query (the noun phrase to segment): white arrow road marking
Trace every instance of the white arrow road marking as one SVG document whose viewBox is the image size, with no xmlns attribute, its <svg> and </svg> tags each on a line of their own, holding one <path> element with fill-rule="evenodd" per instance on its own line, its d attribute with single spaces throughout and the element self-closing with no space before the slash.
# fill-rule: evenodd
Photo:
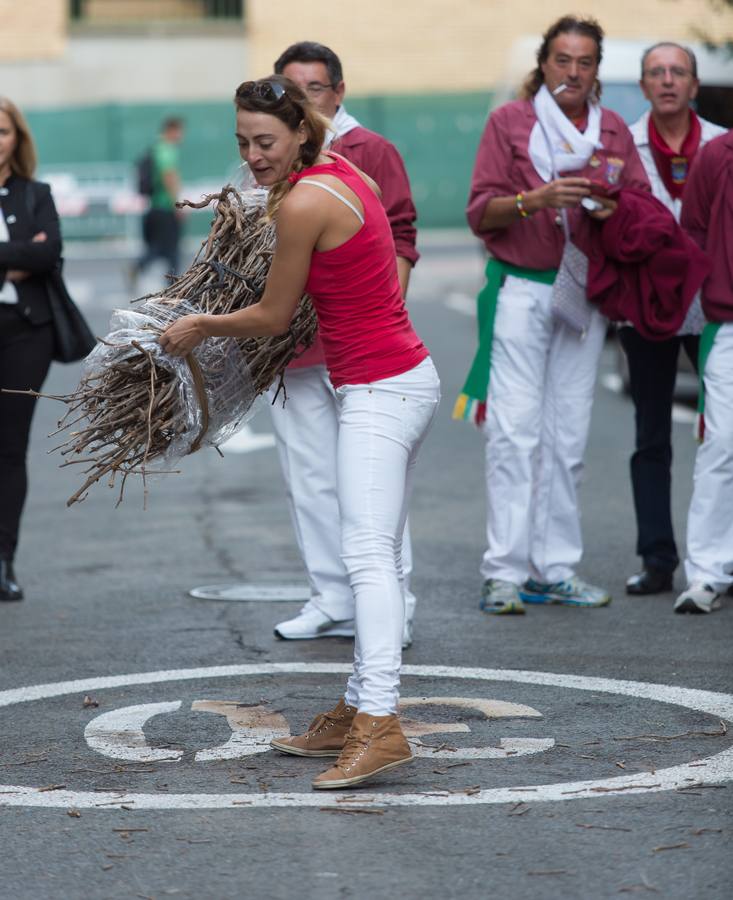
<svg viewBox="0 0 733 900">
<path fill-rule="evenodd" d="M 225 716 L 233 734 L 225 744 L 196 752 L 195 761 L 208 761 L 239 758 L 268 751 L 270 742 L 274 738 L 290 736 L 289 724 L 281 714 L 269 712 L 265 707 L 259 706 L 248 707 L 231 701 L 203 701 L 194 701 L 191 708 L 195 711 L 205 711 Z"/>
<path fill-rule="evenodd" d="M 446 307 L 452 310 L 467 316 L 472 317 L 476 315 L 477 308 L 476 299 L 466 294 L 455 292 L 450 294 L 445 301 Z"/>
<path fill-rule="evenodd" d="M 181 701 L 164 703 L 153 703 L 126 707 L 101 714 L 90 721 L 84 730 L 84 736 L 90 748 L 101 754 L 114 759 L 132 760 L 142 762 L 161 761 L 175 761 L 183 757 L 183 751 L 166 748 L 152 748 L 147 743 L 143 728 L 146 722 L 154 716 L 177 711 L 181 706 Z"/>
<path fill-rule="evenodd" d="M 275 446 L 275 436 L 271 433 L 255 433 L 249 425 L 246 425 L 220 446 L 221 451 L 239 454 L 243 454 L 266 448 L 271 448 Z"/>
<path fill-rule="evenodd" d="M 694 762 L 648 772 L 592 780 L 494 788 L 466 794 L 435 791 L 406 793 L 358 793 L 347 801 L 341 792 L 324 796 L 317 792 L 302 793 L 148 794 L 130 792 L 52 791 L 21 785 L 0 785 L 0 806 L 60 808 L 113 809 L 131 806 L 137 809 L 251 809 L 280 807 L 343 808 L 350 805 L 363 806 L 370 803 L 384 807 L 421 806 L 456 806 L 596 799 L 627 797 L 733 781 L 733 747 Z M 516 670 L 407 665 L 402 667 L 402 676 L 528 684 L 626 696 L 679 706 L 733 722 L 733 694 L 665 685 L 574 675 Z M 247 664 L 159 671 L 90 678 L 29 686 L 0 692 L 0 707 L 49 698 L 135 685 L 232 677 L 298 674 L 348 675 L 353 667 L 347 663 L 291 663 Z"/>
</svg>

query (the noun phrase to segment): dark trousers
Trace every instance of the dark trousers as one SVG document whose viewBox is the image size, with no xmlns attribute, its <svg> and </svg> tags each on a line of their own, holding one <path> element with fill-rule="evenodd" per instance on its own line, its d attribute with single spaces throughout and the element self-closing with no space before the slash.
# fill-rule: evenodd
<svg viewBox="0 0 733 900">
<path fill-rule="evenodd" d="M 37 401 L 31 397 L 0 393 L 0 559 L 12 560 L 16 549 L 20 521 L 27 490 L 26 455 L 32 417 Z M 40 390 L 51 363 L 54 345 L 53 324 L 33 326 L 22 320 L 15 310 L 0 306 L 0 388 Z"/>
<path fill-rule="evenodd" d="M 691 335 L 660 341 L 648 341 L 630 326 L 619 329 L 619 339 L 628 359 L 631 396 L 635 406 L 636 448 L 631 458 L 630 467 L 638 534 L 636 551 L 643 559 L 645 566 L 671 573 L 679 563 L 671 516 L 672 408 L 679 353 L 682 347 L 697 371 L 699 337 Z"/>
<path fill-rule="evenodd" d="M 138 271 L 142 272 L 155 260 L 161 258 L 166 262 L 169 273 L 179 275 L 179 248 L 181 228 L 176 212 L 171 210 L 151 209 L 145 214 L 142 224 L 142 228 L 145 250 L 137 265 Z"/>
</svg>

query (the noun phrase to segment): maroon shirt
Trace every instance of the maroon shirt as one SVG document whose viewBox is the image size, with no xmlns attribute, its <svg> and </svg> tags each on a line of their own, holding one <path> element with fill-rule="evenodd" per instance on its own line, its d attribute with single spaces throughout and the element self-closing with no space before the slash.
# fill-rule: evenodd
<svg viewBox="0 0 733 900">
<path fill-rule="evenodd" d="M 330 149 L 342 155 L 372 178 L 379 186 L 382 192 L 382 202 L 387 214 L 395 244 L 397 256 L 407 259 L 414 265 L 419 257 L 416 247 L 416 229 L 414 224 L 417 216 L 411 193 L 410 185 L 403 161 L 395 146 L 379 134 L 359 126 L 334 141 Z"/>
<path fill-rule="evenodd" d="M 397 256 L 407 259 L 414 265 L 419 257 L 416 247 L 417 232 L 414 224 L 417 216 L 411 193 L 409 181 L 402 158 L 395 146 L 382 136 L 359 125 L 335 141 L 329 149 L 342 155 L 372 178 L 378 185 L 382 193 L 382 203 L 388 218 Z M 320 338 L 318 335 L 310 348 L 290 364 L 290 368 L 301 368 L 326 363 Z"/>
<path fill-rule="evenodd" d="M 713 322 L 733 322 L 733 132 L 728 132 L 708 142 L 699 152 L 685 188 L 685 199 L 682 207 L 681 224 L 700 247 L 707 251 L 712 261 L 712 270 L 702 289 L 702 307 L 707 319 Z"/>
<path fill-rule="evenodd" d="M 470 227 L 484 242 L 491 255 L 507 263 L 540 270 L 558 268 L 565 240 L 563 229 L 556 222 L 558 214 L 554 209 L 541 210 L 504 228 L 480 232 L 479 225 L 488 201 L 494 197 L 509 196 L 535 189 L 545 184 L 530 159 L 528 149 L 530 134 L 537 120 L 532 102 L 527 99 L 508 103 L 491 113 L 478 148 L 466 213 Z M 650 190 L 647 177 L 630 132 L 619 115 L 603 107 L 601 115 L 601 148 L 593 154 L 601 160 L 616 158 L 623 162 L 618 185 Z M 595 169 L 589 167 L 581 171 L 567 174 L 593 178 Z M 572 210 L 569 217 L 571 230 L 574 218 L 585 214 L 579 210 Z M 597 170 L 604 171 L 603 163 Z"/>
</svg>

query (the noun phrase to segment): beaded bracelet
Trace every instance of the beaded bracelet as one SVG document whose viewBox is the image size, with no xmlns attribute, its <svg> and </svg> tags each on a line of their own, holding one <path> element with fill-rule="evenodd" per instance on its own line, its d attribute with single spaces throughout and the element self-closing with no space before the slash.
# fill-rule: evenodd
<svg viewBox="0 0 733 900">
<path fill-rule="evenodd" d="M 524 195 L 522 191 L 516 195 L 515 202 L 517 208 L 521 217 L 524 218 L 528 218 L 530 214 L 526 210 L 524 207 Z"/>
</svg>

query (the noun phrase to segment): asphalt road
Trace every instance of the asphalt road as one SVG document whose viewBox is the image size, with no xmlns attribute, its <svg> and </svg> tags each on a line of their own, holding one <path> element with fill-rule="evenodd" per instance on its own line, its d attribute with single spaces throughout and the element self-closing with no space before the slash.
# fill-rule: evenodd
<svg viewBox="0 0 733 900">
<path fill-rule="evenodd" d="M 0 608 L 0 897 L 10 900 L 125 898 L 452 898 L 601 898 L 654 895 L 668 899 L 730 897 L 733 770 L 730 646 L 733 627 L 731 601 L 714 617 L 673 616 L 673 594 L 643 599 L 626 598 L 623 581 L 637 566 L 627 460 L 633 432 L 629 401 L 609 389 L 614 349 L 607 348 L 597 395 L 582 497 L 586 550 L 580 574 L 611 589 L 615 600 L 607 609 L 531 608 L 525 617 L 490 618 L 478 611 L 484 514 L 481 438 L 468 426 L 450 421 L 450 410 L 473 348 L 472 297 L 480 280 L 481 256 L 472 243 L 441 236 L 427 243 L 411 291 L 412 316 L 443 377 L 443 405 L 419 468 L 412 513 L 417 611 L 415 644 L 404 656 L 403 696 L 412 700 L 405 716 L 432 727 L 414 764 L 350 794 L 313 794 L 309 784 L 321 763 L 253 751 L 269 732 L 299 729 L 338 696 L 351 655 L 350 641 L 278 642 L 272 626 L 298 609 L 294 602 L 225 603 L 191 599 L 188 588 L 220 582 L 303 583 L 274 451 L 200 453 L 184 462 L 181 474 L 155 480 L 144 512 L 140 486 L 132 484 L 121 507 L 115 509 L 116 493 L 99 485 L 80 506 L 65 508 L 79 477 L 47 452 L 59 405 L 40 401 L 30 456 L 31 487 L 17 566 L 28 599 Z M 127 298 L 121 261 L 97 259 L 69 263 L 68 280 L 100 334 L 111 310 Z M 674 516 L 682 547 L 695 447 L 688 421 L 675 425 Z M 55 367 L 45 389 L 55 394 L 74 387 L 79 367 Z M 267 412 L 252 422 L 256 433 L 269 432 Z"/>
</svg>

